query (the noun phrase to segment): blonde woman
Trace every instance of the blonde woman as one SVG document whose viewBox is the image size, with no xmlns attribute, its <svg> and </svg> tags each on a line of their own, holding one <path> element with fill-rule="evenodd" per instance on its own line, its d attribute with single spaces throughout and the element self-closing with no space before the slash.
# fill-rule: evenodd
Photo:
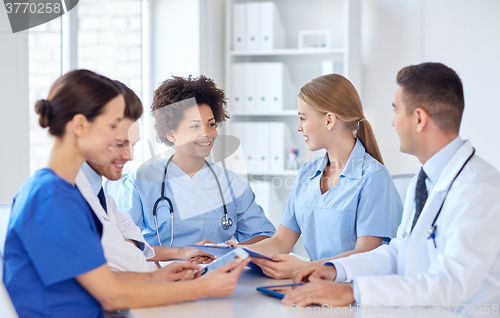
<svg viewBox="0 0 500 318">
<path fill-rule="evenodd" d="M 273 261 L 262 259 L 253 259 L 254 263 L 258 264 L 266 275 L 278 279 L 291 278 L 293 272 L 309 263 L 288 254 L 302 233 L 305 248 L 311 260 L 320 262 L 324 259 L 336 258 L 371 250 L 381 245 L 384 239 L 393 238 L 400 223 L 402 211 L 401 200 L 383 161 L 370 125 L 364 115 L 360 98 L 353 85 L 343 75 L 331 74 L 316 78 L 301 88 L 298 98 L 298 108 L 299 122 L 296 129 L 303 135 L 309 151 L 327 150 L 325 156 L 304 165 L 300 170 L 291 191 L 280 225 L 274 237 L 249 246 L 256 251 L 272 256 Z"/>
</svg>

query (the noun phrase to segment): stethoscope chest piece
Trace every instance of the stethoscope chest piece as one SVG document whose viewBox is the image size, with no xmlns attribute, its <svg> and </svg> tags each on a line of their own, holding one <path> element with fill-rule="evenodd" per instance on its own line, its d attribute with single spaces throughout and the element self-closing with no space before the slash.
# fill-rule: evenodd
<svg viewBox="0 0 500 318">
<path fill-rule="evenodd" d="M 224 230 L 228 230 L 233 224 L 233 223 L 232 219 L 227 217 L 227 215 L 223 217 L 222 216 L 221 223 Z"/>
</svg>

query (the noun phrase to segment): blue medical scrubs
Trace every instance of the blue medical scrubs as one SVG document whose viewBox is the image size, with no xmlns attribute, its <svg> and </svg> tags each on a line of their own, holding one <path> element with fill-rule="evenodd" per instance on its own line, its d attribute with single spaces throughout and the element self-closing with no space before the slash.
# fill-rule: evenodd
<svg viewBox="0 0 500 318">
<path fill-rule="evenodd" d="M 75 277 L 94 269 L 106 263 L 100 241 L 100 231 L 102 226 L 77 188 L 59 177 L 51 169 L 43 169 L 38 171 L 24 183 L 14 199 L 5 245 L 3 279 L 5 286 L 20 317 L 103 317 L 103 310 L 99 302 L 88 293 L 77 281 Z"/>
<path fill-rule="evenodd" d="M 228 179 L 221 166 L 211 164 L 219 180 L 227 207 L 228 217 L 233 220 L 233 225 L 226 230 L 222 228 L 221 222 L 224 212 L 220 193 L 214 175 L 206 165 L 191 178 L 171 161 L 168 167 L 165 195 L 172 201 L 174 210 L 173 241 L 173 246 L 184 246 L 196 243 L 204 239 L 219 243 L 231 239 L 234 235 L 239 242 L 243 242 L 260 235 L 273 236 L 275 229 L 271 222 L 267 219 L 262 209 L 255 201 L 255 196 L 248 182 L 244 180 L 232 171 L 228 170 Z M 161 159 L 152 162 L 127 175 L 122 182 L 116 200 L 119 209 L 131 216 L 149 244 L 159 245 L 153 215 L 153 209 L 155 202 L 161 195 L 161 187 L 164 170 L 167 160 Z M 171 220 L 169 204 L 164 200 L 158 205 L 157 214 L 159 233 L 163 246 L 169 246 L 171 237 Z"/>
<path fill-rule="evenodd" d="M 358 236 L 373 236 L 387 238 L 393 238 L 401 221 L 403 207 L 400 197 L 386 168 L 367 153 L 362 143 L 357 140 L 345 167 L 340 176 L 340 181 L 325 193 L 321 194 L 320 182 L 322 174 L 329 161 L 327 154 L 323 157 L 304 165 L 299 172 L 292 189 L 281 221 L 282 225 L 302 235 L 305 248 L 311 260 L 325 259 L 354 249 Z"/>
</svg>

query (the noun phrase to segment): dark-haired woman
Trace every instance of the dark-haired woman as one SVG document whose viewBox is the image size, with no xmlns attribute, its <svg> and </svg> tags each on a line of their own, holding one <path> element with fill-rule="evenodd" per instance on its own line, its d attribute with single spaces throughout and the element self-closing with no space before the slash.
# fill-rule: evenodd
<svg viewBox="0 0 500 318">
<path fill-rule="evenodd" d="M 298 109 L 299 121 L 297 129 L 304 137 L 309 151 L 325 149 L 326 153 L 323 157 L 308 163 L 301 167 L 290 194 L 280 226 L 274 236 L 267 240 L 251 245 L 252 249 L 267 255 L 272 255 L 273 261 L 255 258 L 254 263 L 258 264 L 266 275 L 278 279 L 291 278 L 293 271 L 310 264 L 288 254 L 301 235 L 310 260 L 323 264 L 322 260 L 347 256 L 351 254 L 365 252 L 380 246 L 383 240 L 395 237 L 402 216 L 402 201 L 384 164 L 370 125 L 364 116 L 361 101 L 355 87 L 344 77 L 335 73 L 316 78 L 302 87 L 298 97 Z"/>
<path fill-rule="evenodd" d="M 199 279 L 176 283 L 159 282 L 188 277 L 196 267 L 190 264 L 180 264 L 166 267 L 153 273 L 112 272 L 106 263 L 100 241 L 102 225 L 97 218 L 75 185 L 75 178 L 82 164 L 87 160 L 104 163 L 109 160 L 110 150 L 115 144 L 115 128 L 124 115 L 124 100 L 120 88 L 110 79 L 86 70 L 77 70 L 68 73 L 59 78 L 51 88 L 47 100 L 37 101 L 36 108 L 42 128 L 48 127 L 55 140 L 47 168 L 38 171 L 26 181 L 15 196 L 5 244 L 3 279 L 7 290 L 20 317 L 103 317 L 103 307 L 110 310 L 159 305 L 211 296 L 228 296 L 232 291 L 245 262 L 228 264 L 229 266 Z"/>
<path fill-rule="evenodd" d="M 175 152 L 173 156 L 151 162 L 128 175 L 122 182 L 117 199 L 119 209 L 129 214 L 139 227 L 148 243 L 169 246 L 183 246 L 196 243 L 203 240 L 219 243 L 231 239 L 234 235 L 238 241 L 247 244 L 253 243 L 272 236 L 276 230 L 266 217 L 262 208 L 255 203 L 254 194 L 248 183 L 233 172 L 205 160 L 210 154 L 218 134 L 216 127 L 221 124 L 229 117 L 225 110 L 226 104 L 224 93 L 211 79 L 202 76 L 198 78 L 175 77 L 162 83 L 154 94 L 152 113 L 155 119 L 155 128 L 158 140 L 168 146 L 174 146 Z M 155 209 L 155 204 L 162 194 L 162 180 L 165 175 L 165 183 L 163 189 L 165 195 L 172 202 L 172 212 L 168 200 L 160 200 Z M 157 215 L 156 221 L 153 213 Z"/>
</svg>

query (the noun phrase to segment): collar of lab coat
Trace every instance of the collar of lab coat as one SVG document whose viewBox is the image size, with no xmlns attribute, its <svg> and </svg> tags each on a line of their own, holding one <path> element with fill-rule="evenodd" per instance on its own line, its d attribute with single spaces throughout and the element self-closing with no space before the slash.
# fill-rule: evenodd
<svg viewBox="0 0 500 318">
<path fill-rule="evenodd" d="M 466 140 L 464 144 L 458 150 L 444 169 L 429 195 L 418 221 L 413 230 L 408 242 L 410 244 L 415 240 L 423 236 L 428 237 L 428 230 L 432 223 L 445 197 L 446 192 L 451 185 L 453 180 L 465 162 L 472 153 L 473 149 L 471 145 L 470 141 Z M 410 220 L 413 220 L 415 211 L 412 207 L 415 193 L 414 191 L 415 181 L 415 177 L 409 186 L 413 186 L 413 191 L 410 190 L 407 197 L 407 201 L 405 205 L 405 209 L 409 207 L 413 210 L 409 215 Z"/>
<path fill-rule="evenodd" d="M 75 179 L 75 183 L 81 193 L 99 219 L 109 220 L 109 215 L 105 212 L 93 190 L 84 172 L 80 169 Z"/>
</svg>

